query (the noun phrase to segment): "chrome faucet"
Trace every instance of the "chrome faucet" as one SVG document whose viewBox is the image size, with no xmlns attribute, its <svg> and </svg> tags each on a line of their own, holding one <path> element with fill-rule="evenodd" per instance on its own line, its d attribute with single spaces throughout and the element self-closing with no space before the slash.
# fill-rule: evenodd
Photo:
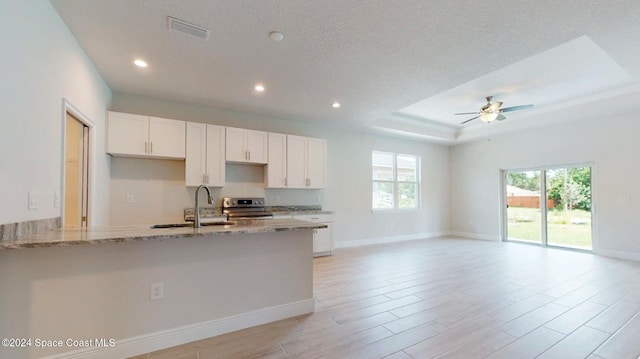
<svg viewBox="0 0 640 359">
<path fill-rule="evenodd" d="M 195 194 L 195 207 L 194 211 L 195 213 L 195 217 L 194 228 L 201 228 L 200 217 L 199 192 L 202 188 L 206 189 L 207 195 L 207 199 L 209 204 L 213 204 L 214 202 L 214 198 L 210 190 L 206 185 L 202 184 L 196 189 Z"/>
</svg>

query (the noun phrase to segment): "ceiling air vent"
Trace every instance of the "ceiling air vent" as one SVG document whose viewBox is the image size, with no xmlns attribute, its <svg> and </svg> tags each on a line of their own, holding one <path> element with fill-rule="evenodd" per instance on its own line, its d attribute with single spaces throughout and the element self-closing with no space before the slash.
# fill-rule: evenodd
<svg viewBox="0 0 640 359">
<path fill-rule="evenodd" d="M 168 16 L 168 29 L 179 32 L 202 39 L 207 40 L 209 33 L 209 29 L 204 28 L 187 22 L 186 21 L 175 18 Z"/>
</svg>

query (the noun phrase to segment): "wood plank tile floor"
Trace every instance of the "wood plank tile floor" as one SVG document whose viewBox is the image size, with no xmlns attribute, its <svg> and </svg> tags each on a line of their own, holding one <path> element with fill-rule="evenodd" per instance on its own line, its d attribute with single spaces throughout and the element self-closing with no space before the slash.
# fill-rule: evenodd
<svg viewBox="0 0 640 359">
<path fill-rule="evenodd" d="M 142 355 L 135 359 L 284 358 L 543 358 L 637 359 L 640 354 L 640 263 L 606 258 L 589 254 L 520 244 L 445 238 L 409 241 L 392 244 L 337 250 L 332 257 L 314 258 L 314 292 L 317 302 L 314 314 L 287 319 Z"/>
</svg>

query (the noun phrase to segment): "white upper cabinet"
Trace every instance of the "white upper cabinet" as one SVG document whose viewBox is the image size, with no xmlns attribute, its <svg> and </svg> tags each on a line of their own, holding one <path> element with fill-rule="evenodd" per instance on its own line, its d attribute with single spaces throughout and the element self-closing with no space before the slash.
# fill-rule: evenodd
<svg viewBox="0 0 640 359">
<path fill-rule="evenodd" d="M 268 162 L 266 167 L 265 165 L 265 184 L 267 188 L 286 188 L 287 165 L 286 161 L 287 157 L 287 143 L 285 134 L 275 133 L 268 133 Z"/>
<path fill-rule="evenodd" d="M 307 188 L 306 161 L 307 163 L 306 148 L 306 137 L 287 135 L 287 187 L 292 188 Z"/>
<path fill-rule="evenodd" d="M 187 141 L 186 150 L 185 173 L 185 180 L 186 186 L 197 186 L 204 184 L 215 187 L 222 187 L 225 183 L 225 127 L 198 123 L 187 122 L 186 127 L 186 135 Z"/>
<path fill-rule="evenodd" d="M 113 112 L 108 112 L 108 125 L 107 152 L 113 155 L 147 156 L 147 152 L 149 128 L 149 117 L 138 115 Z"/>
<path fill-rule="evenodd" d="M 161 118 L 149 117 L 149 154 L 152 156 L 170 158 L 185 158 L 185 127 L 186 123 L 182 121 Z"/>
<path fill-rule="evenodd" d="M 176 159 L 185 159 L 185 122 L 181 121 L 123 113 L 108 112 L 108 121 L 107 152 L 113 155 L 141 157 L 150 157 Z"/>
<path fill-rule="evenodd" d="M 226 129 L 226 161 L 232 162 L 245 163 L 266 164 L 268 160 L 268 136 L 267 132 L 228 127 Z"/>
<path fill-rule="evenodd" d="M 291 135 L 287 135 L 287 177 L 286 182 L 288 188 L 326 188 L 326 140 Z"/>
<path fill-rule="evenodd" d="M 307 138 L 307 167 L 308 187 L 313 188 L 326 188 L 326 140 L 313 138 Z"/>
</svg>

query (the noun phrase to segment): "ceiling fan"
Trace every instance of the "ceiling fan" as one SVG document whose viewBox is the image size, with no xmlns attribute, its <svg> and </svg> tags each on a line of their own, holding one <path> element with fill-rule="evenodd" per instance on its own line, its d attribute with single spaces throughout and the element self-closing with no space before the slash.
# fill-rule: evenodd
<svg viewBox="0 0 640 359">
<path fill-rule="evenodd" d="M 491 122 L 495 120 L 501 121 L 507 118 L 501 114 L 504 112 L 509 112 L 522 110 L 531 108 L 535 105 L 531 104 L 514 106 L 510 107 L 502 108 L 501 107 L 503 103 L 498 101 L 491 103 L 493 96 L 487 96 L 486 98 L 487 104 L 481 107 L 480 112 L 474 112 L 456 113 L 453 115 L 478 115 L 467 120 L 462 122 L 461 124 L 465 124 L 469 122 L 478 118 L 482 121 L 486 123 Z"/>
</svg>

